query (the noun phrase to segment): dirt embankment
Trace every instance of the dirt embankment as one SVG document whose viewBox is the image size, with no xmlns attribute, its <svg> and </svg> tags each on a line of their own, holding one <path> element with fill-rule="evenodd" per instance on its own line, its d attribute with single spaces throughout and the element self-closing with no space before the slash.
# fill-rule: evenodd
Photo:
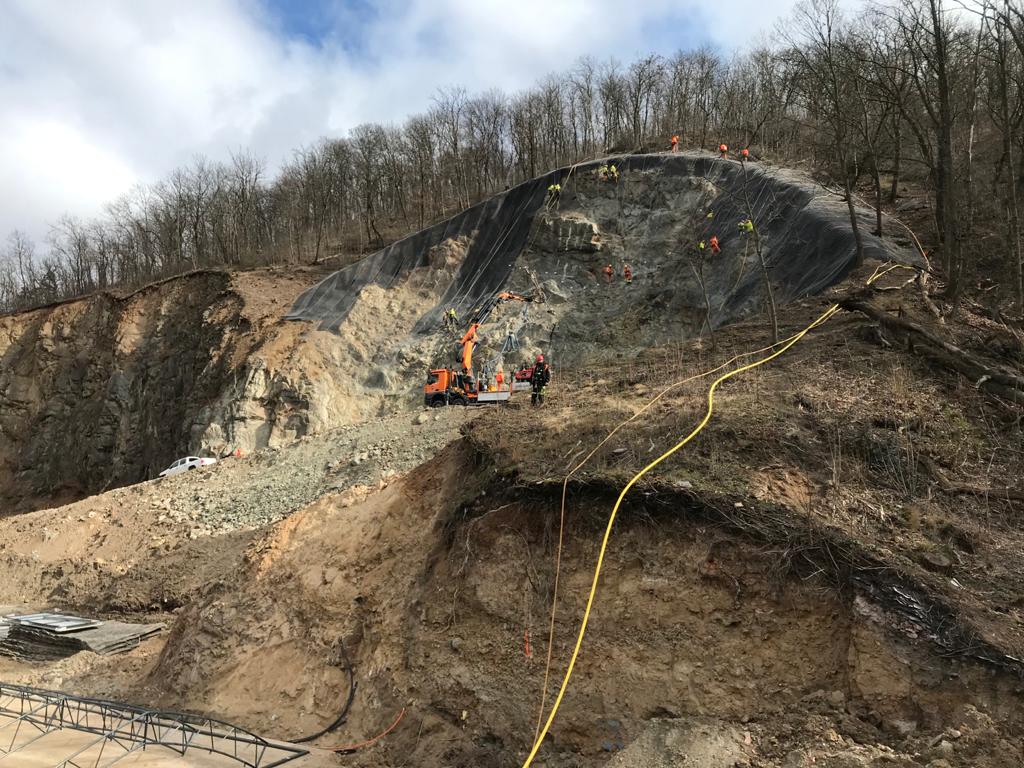
<svg viewBox="0 0 1024 768">
<path fill-rule="evenodd" d="M 3 677 L 160 706 L 203 711 L 281 738 L 312 732 L 334 719 L 347 697 L 349 664 L 359 686 L 346 724 L 319 744 L 356 743 L 403 717 L 383 743 L 348 759 L 357 766 L 516 766 L 530 747 L 543 681 L 563 475 L 613 428 L 671 383 L 688 377 L 609 441 L 571 483 L 553 650 L 552 694 L 572 647 L 608 513 L 622 484 L 702 419 L 709 380 L 697 374 L 768 343 L 764 321 L 727 326 L 708 341 L 681 342 L 701 321 L 683 311 L 695 294 L 669 244 L 697 233 L 712 191 L 696 181 L 666 203 L 675 180 L 641 170 L 616 189 L 589 178 L 565 194 L 563 211 L 540 222 L 508 276 L 512 289 L 543 288 L 548 300 L 539 305 L 504 304 L 493 315 L 478 359 L 488 359 L 514 326 L 522 330 L 521 356 L 552 346 L 589 363 L 573 372 L 556 367 L 547 407 L 378 416 L 417 403 L 419 386 L 411 374 L 452 351 L 452 338 L 416 319 L 454 284 L 472 240 L 444 240 L 389 285 L 361 284 L 335 335 L 277 321 L 274 275 L 214 278 L 188 292 L 188 277 L 119 302 L 43 310 L 37 327 L 6 317 L 4 398 L 17 403 L 19 451 L 59 438 L 64 413 L 46 404 L 88 402 L 67 384 L 55 398 L 31 393 L 80 369 L 87 394 L 106 393 L 103 371 L 126 369 L 143 384 L 171 371 L 179 349 L 195 369 L 175 380 L 185 394 L 129 388 L 129 404 L 155 416 L 165 396 L 177 398 L 159 428 L 179 447 L 249 441 L 265 450 L 198 472 L 0 521 L 0 602 L 145 614 L 170 621 L 170 635 L 116 662 L 78 658 L 46 669 L 0 662 Z M 633 490 L 614 530 L 582 656 L 541 758 L 547 767 L 696 765 L 1005 768 L 1020 765 L 1023 552 L 1017 479 L 1022 475 L 1021 410 L 941 368 L 858 314 L 842 314 L 773 363 L 722 385 L 709 428 Z M 1014 344 L 1014 334 L 969 311 L 937 332 L 995 364 L 988 339 Z M 738 248 L 716 279 L 739 317 L 758 308 L 757 280 L 735 296 L 736 272 L 750 257 Z M 895 273 L 871 299 L 885 311 L 923 321 L 928 317 Z M 792 302 L 782 313 L 783 335 L 807 326 L 833 297 Z M 633 286 L 602 283 L 597 270 L 609 254 L 638 268 Z M 75 328 L 102 330 L 105 351 L 94 365 L 73 342 Z M 128 409 L 114 432 L 127 445 L 143 412 Z M 33 479 L 11 449 L 5 459 L 10 483 Z M 113 419 L 83 409 L 76 417 L 104 428 Z M 169 329 L 162 324 L 178 306 L 192 308 Z M 52 470 L 73 472 L 45 451 Z"/>
<path fill-rule="evenodd" d="M 320 744 L 355 742 L 384 730 L 404 709 L 404 719 L 379 749 L 351 760 L 358 765 L 516 766 L 531 742 L 543 676 L 558 508 L 558 489 L 511 485 L 489 458 L 462 442 L 385 490 L 363 497 L 325 497 L 251 544 L 234 574 L 181 612 L 159 660 L 145 678 L 146 694 L 167 705 L 226 712 L 242 723 L 282 735 L 311 732 L 329 722 L 345 701 L 348 689 L 345 659 L 353 663 L 358 690 L 346 725 Z M 615 765 L 670 765 L 673 754 L 705 755 L 705 766 L 839 765 L 872 766 L 887 759 L 898 765 L 1016 765 L 1023 755 L 1012 735 L 1021 724 L 1017 677 L 961 656 L 938 657 L 924 636 L 914 637 L 833 571 L 803 572 L 788 565 L 781 541 L 759 540 L 714 518 L 715 497 L 646 492 L 624 508 L 606 563 L 596 608 L 575 675 L 542 757 L 544 766 L 600 766 L 621 750 Z M 559 680 L 576 632 L 611 494 L 597 488 L 572 493 L 555 638 L 553 680 Z"/>
<path fill-rule="evenodd" d="M 887 341 L 858 315 L 838 317 L 773 364 L 721 387 L 718 414 L 704 434 L 630 495 L 614 531 L 590 627 L 570 688 L 541 756 L 547 767 L 674 765 L 682 758 L 701 766 L 999 767 L 1020 765 L 1020 679 L 1007 655 L 1019 655 L 1019 511 L 1010 499 L 965 497 L 944 491 L 923 456 L 954 478 L 977 485 L 1020 474 L 1018 413 Z M 320 745 L 356 743 L 403 719 L 381 744 L 347 759 L 356 765 L 516 766 L 530 746 L 542 684 L 563 473 L 616 424 L 669 383 L 762 343 L 764 325 L 745 325 L 719 335 L 719 349 L 654 350 L 636 361 L 557 380 L 545 411 L 491 411 L 470 423 L 469 436 L 382 488 L 355 487 L 324 495 L 267 530 L 244 534 L 204 533 L 177 554 L 200 579 L 188 592 L 162 649 L 124 665 L 54 670 L 65 687 L 166 706 L 211 712 L 277 737 L 313 732 L 332 720 L 348 696 L 347 658 L 359 685 L 347 723 Z M 706 380 L 679 387 L 610 441 L 570 488 L 552 680 L 559 681 L 574 640 L 606 517 L 621 483 L 701 418 Z M 165 523 L 156 509 L 135 528 L 108 525 L 81 556 L 82 568 L 69 578 L 88 592 L 88 561 L 121 539 L 138 549 L 137 573 L 167 573 L 175 555 L 145 544 Z M 48 546 L 66 549 L 83 522 L 69 508 L 10 520 L 31 527 L 38 557 L 49 557 L 40 522 L 59 531 Z M 821 310 L 813 305 L 789 309 L 784 327 L 801 328 Z M 186 477 L 166 493 L 212 495 Z M 957 341 L 995 330 L 974 317 Z M 924 610 L 914 614 L 893 598 L 898 589 Z M 29 671 L 8 668 L 4 675 L 24 680 Z"/>
<path fill-rule="evenodd" d="M 406 414 L 370 420 L 300 440 L 283 449 L 269 448 L 241 458 L 226 459 L 211 467 L 103 493 L 69 505 L 0 519 L 0 604 L 107 612 L 167 611 L 189 603 L 204 586 L 230 576 L 240 553 L 262 528 L 300 510 L 326 494 L 345 494 L 345 498 L 358 498 L 389 483 L 438 452 L 479 411 L 454 408 L 414 415 Z"/>
</svg>

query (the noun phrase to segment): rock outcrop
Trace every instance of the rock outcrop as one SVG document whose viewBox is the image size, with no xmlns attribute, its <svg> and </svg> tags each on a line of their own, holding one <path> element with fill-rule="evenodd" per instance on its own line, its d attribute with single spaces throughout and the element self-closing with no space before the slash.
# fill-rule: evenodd
<svg viewBox="0 0 1024 768">
<path fill-rule="evenodd" d="M 264 327 L 249 316 L 244 299 L 232 286 L 232 278 L 226 273 L 203 272 L 160 283 L 122 299 L 105 294 L 0 318 L 0 515 L 36 505 L 35 501 L 67 499 L 154 476 L 178 456 L 193 452 L 214 455 L 236 448 L 248 451 L 304 435 L 319 418 L 309 402 L 323 399 L 305 367 L 316 361 L 303 354 L 303 365 L 293 366 L 289 352 L 302 343 L 295 326 Z"/>
</svg>

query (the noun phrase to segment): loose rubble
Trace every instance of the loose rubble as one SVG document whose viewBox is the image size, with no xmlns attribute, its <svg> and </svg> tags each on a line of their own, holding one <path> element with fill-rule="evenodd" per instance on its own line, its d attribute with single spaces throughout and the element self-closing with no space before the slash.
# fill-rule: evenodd
<svg viewBox="0 0 1024 768">
<path fill-rule="evenodd" d="M 146 484 L 154 490 L 151 507 L 172 521 L 191 525 L 191 538 L 262 526 L 277 521 L 327 493 L 344 491 L 354 486 L 379 487 L 392 477 L 422 463 L 458 435 L 461 426 L 479 413 L 475 409 L 453 408 L 424 411 L 417 414 L 403 413 L 337 429 L 323 435 L 303 438 L 285 448 L 268 448 L 247 457 L 223 459 L 218 465 Z"/>
</svg>

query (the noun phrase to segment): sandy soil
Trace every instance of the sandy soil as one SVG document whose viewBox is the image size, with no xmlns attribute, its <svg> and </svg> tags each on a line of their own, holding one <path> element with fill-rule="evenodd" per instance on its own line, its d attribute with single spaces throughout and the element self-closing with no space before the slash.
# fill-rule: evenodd
<svg viewBox="0 0 1024 768">
<path fill-rule="evenodd" d="M 50 768 L 72 758 L 80 765 L 104 765 L 117 758 L 117 765 L 135 768 L 231 768 L 240 765 L 235 759 L 194 748 L 182 756 L 170 749 L 151 747 L 144 751 L 129 752 L 126 748 L 111 742 L 104 743 L 95 735 L 68 729 L 56 731 L 39 738 L 40 733 L 32 727 L 22 727 L 14 738 L 8 737 L 4 743 L 4 748 L 20 768 Z M 287 763 L 298 768 L 323 768 L 337 765 L 337 759 L 328 753 L 316 752 Z M 228 742 L 214 741 L 214 748 L 232 750 L 235 746 Z M 0 726 L 5 722 L 0 717 Z M 246 758 L 246 753 L 239 754 Z"/>
</svg>

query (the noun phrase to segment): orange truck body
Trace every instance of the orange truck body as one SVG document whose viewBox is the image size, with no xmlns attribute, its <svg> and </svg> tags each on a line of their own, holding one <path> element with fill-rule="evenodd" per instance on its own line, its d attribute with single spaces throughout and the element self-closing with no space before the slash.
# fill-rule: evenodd
<svg viewBox="0 0 1024 768">
<path fill-rule="evenodd" d="M 479 391 L 473 386 L 476 381 L 450 369 L 435 369 L 428 372 L 427 380 L 424 390 L 424 404 L 429 407 L 439 407 L 447 405 L 481 405 L 507 402 L 511 394 L 511 390 Z"/>
</svg>

